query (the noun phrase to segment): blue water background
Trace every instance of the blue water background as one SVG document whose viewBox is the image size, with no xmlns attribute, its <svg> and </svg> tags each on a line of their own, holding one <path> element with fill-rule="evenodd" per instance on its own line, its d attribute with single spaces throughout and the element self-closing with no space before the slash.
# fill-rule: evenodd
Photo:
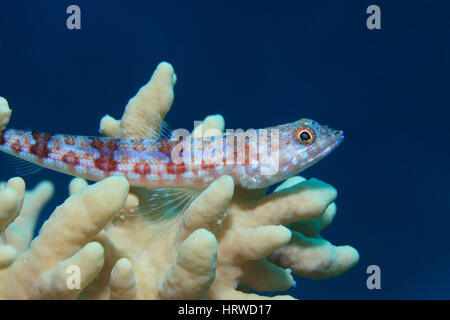
<svg viewBox="0 0 450 320">
<path fill-rule="evenodd" d="M 350 244 L 360 251 L 360 263 L 346 274 L 334 279 L 315 281 L 297 278 L 297 287 L 289 292 L 302 299 L 363 299 L 450 298 L 450 196 L 449 148 L 450 92 L 450 1 L 440 1 L 225 1 L 1 1 L 0 5 L 0 95 L 7 98 L 13 110 L 10 127 L 60 133 L 97 135 L 100 118 L 107 113 L 119 119 L 127 102 L 149 78 L 158 62 L 167 61 L 173 64 L 178 77 L 175 89 L 175 102 L 167 120 L 175 127 L 192 128 L 192 120 L 200 120 L 209 114 L 221 113 L 225 117 L 227 128 L 256 128 L 294 121 L 302 117 L 308 117 L 345 131 L 346 140 L 333 154 L 303 173 L 307 177 L 317 177 L 338 188 L 338 212 L 333 224 L 323 232 L 324 237 L 335 244 Z M 25 179 L 30 187 L 45 177 L 57 185 L 55 197 L 44 210 L 48 214 L 67 197 L 67 187 L 70 177 L 57 173 L 47 171 Z M 66 8 L 71 4 L 79 4 L 82 14 L 82 30 L 70 32 L 66 27 Z M 366 29 L 366 8 L 372 4 L 380 5 L 382 14 L 382 30 Z M 381 290 L 368 290 L 366 268 L 373 264 L 379 265 L 382 273 Z M 14 175 L 14 171 L 1 162 L 0 175 L 3 180 Z"/>
</svg>

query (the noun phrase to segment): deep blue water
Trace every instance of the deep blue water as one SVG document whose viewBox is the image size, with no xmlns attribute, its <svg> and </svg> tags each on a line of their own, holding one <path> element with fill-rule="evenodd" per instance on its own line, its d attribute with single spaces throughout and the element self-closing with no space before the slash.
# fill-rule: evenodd
<svg viewBox="0 0 450 320">
<path fill-rule="evenodd" d="M 333 223 L 322 235 L 334 244 L 349 244 L 357 248 L 361 256 L 359 264 L 343 276 L 331 280 L 314 281 L 297 278 L 297 287 L 289 292 L 302 299 L 365 299 L 450 298 L 450 241 L 448 237 L 450 221 L 450 172 L 449 168 L 450 108 L 450 1 L 425 1 L 253 1 L 3 1 L 0 5 L 0 95 L 7 98 L 14 112 L 9 127 L 60 133 L 97 135 L 100 117 L 107 113 L 119 119 L 127 102 L 149 78 L 158 62 L 165 60 L 173 64 L 178 77 L 175 89 L 175 103 L 167 119 L 175 127 L 193 128 L 191 120 L 200 120 L 209 114 L 220 113 L 224 115 L 227 128 L 265 127 L 308 117 L 345 131 L 346 140 L 335 152 L 303 174 L 307 177 L 317 177 L 338 188 L 338 213 Z M 44 177 L 57 185 L 56 196 L 44 210 L 49 213 L 66 198 L 70 177 L 48 171 L 25 179 L 31 187 Z M 66 7 L 71 4 L 79 5 L 82 13 L 81 30 L 69 31 L 66 27 Z M 375 3 L 381 7 L 381 30 L 367 30 L 366 25 L 366 7 Z M 366 285 L 366 267 L 373 264 L 381 267 L 381 290 L 367 290 Z M 0 178 L 5 179 L 15 174 L 2 161 Z"/>
</svg>

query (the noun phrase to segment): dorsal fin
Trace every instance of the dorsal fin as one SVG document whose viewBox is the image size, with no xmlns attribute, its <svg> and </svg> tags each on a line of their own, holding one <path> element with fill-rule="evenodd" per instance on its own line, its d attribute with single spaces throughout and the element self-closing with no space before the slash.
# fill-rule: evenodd
<svg viewBox="0 0 450 320">
<path fill-rule="evenodd" d="M 149 134 L 151 138 L 158 139 L 171 139 L 173 131 L 174 131 L 173 127 L 166 122 L 165 120 L 161 119 L 151 119 L 152 126 L 152 130 Z"/>
</svg>

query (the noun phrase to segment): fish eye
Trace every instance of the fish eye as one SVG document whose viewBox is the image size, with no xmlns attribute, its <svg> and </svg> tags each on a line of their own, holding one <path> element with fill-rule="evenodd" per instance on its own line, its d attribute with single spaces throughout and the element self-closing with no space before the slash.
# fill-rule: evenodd
<svg viewBox="0 0 450 320">
<path fill-rule="evenodd" d="M 302 128 L 298 128 L 295 132 L 295 136 L 297 140 L 301 143 L 306 145 L 309 144 L 313 143 L 315 139 L 315 134 L 313 130 L 308 127 L 300 127 Z"/>
</svg>

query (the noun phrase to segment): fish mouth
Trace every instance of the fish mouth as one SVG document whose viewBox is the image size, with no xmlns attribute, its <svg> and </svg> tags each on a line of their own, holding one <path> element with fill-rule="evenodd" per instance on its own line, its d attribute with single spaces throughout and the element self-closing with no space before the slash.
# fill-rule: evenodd
<svg viewBox="0 0 450 320">
<path fill-rule="evenodd" d="M 344 132 L 341 130 L 330 130 L 330 134 L 329 134 L 332 141 L 328 147 L 326 147 L 320 156 L 320 159 L 327 155 L 336 148 L 343 142 L 344 138 Z"/>
<path fill-rule="evenodd" d="M 336 131 L 333 134 L 336 138 L 335 137 L 336 141 L 336 148 L 344 139 L 344 132 L 341 130 L 334 130 Z"/>
<path fill-rule="evenodd" d="M 342 130 L 338 130 L 328 129 L 328 134 L 327 134 L 330 141 L 322 150 L 309 160 L 301 170 L 302 171 L 307 168 L 315 164 L 319 161 L 326 157 L 328 155 L 341 144 L 344 139 L 344 133 Z"/>
<path fill-rule="evenodd" d="M 344 131 L 331 128 L 325 125 L 323 125 L 317 129 L 318 133 L 326 138 L 326 140 L 334 142 L 330 144 L 334 146 L 340 145 L 339 144 L 343 141 L 344 137 Z"/>
</svg>

